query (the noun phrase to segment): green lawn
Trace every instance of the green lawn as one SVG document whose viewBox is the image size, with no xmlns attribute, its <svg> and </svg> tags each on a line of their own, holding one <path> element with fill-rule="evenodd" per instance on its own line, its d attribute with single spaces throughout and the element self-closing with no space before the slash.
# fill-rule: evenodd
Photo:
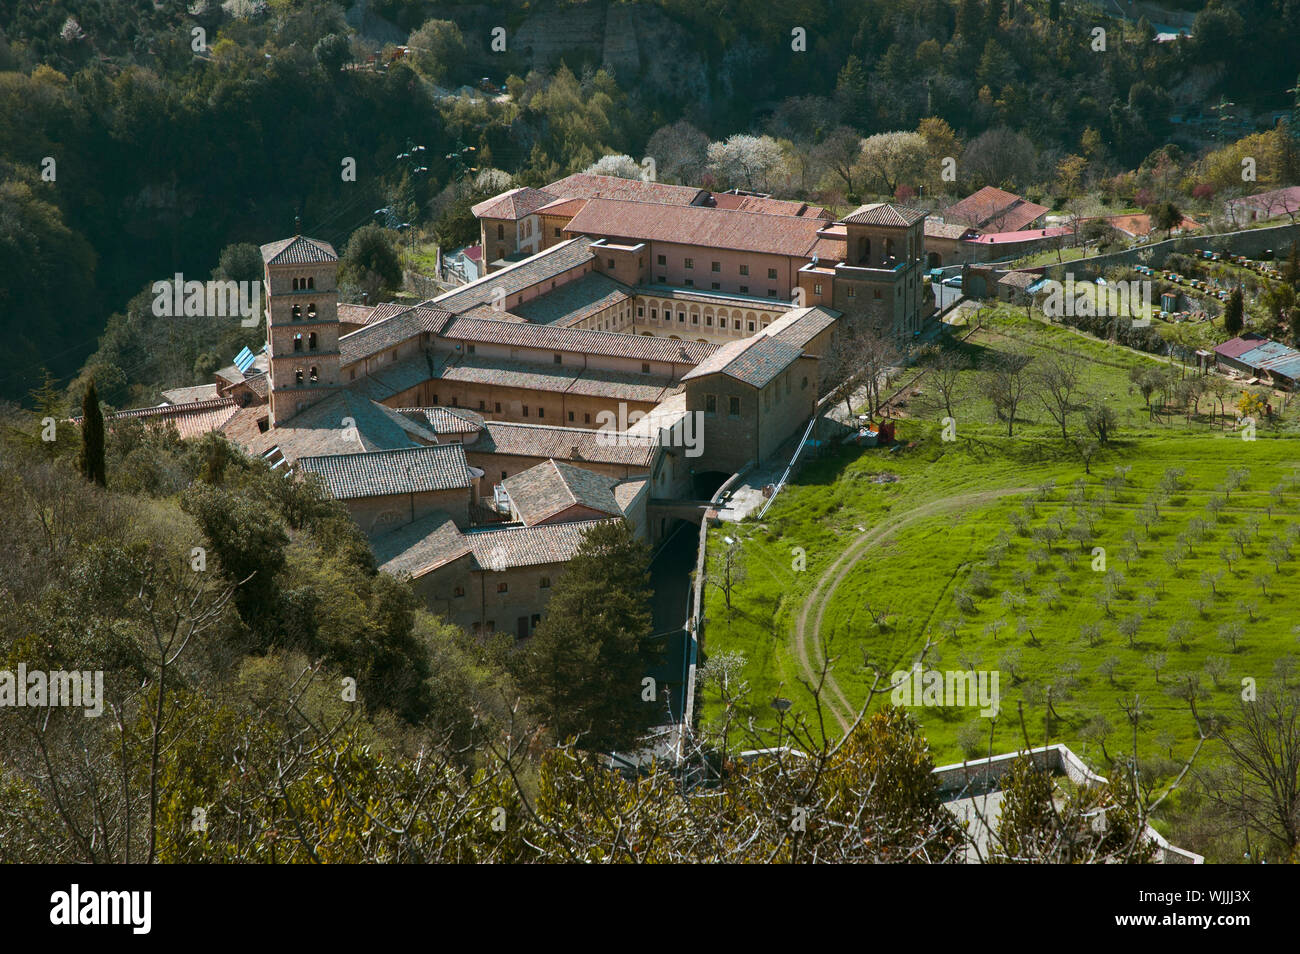
<svg viewBox="0 0 1300 954">
<path fill-rule="evenodd" d="M 1169 694 L 1181 674 L 1197 673 L 1202 710 L 1229 710 L 1248 675 L 1265 685 L 1296 651 L 1300 583 L 1300 446 L 1289 430 L 1261 428 L 1253 442 L 1203 416 L 1188 423 L 1180 413 L 1153 422 L 1140 394 L 1129 393 L 1128 369 L 1151 359 L 1006 312 L 966 346 L 974 357 L 1017 340 L 1038 354 L 1070 349 L 1087 357 L 1086 388 L 1117 409 L 1120 436 L 1091 462 L 1091 475 L 1040 408 L 1027 404 L 1013 439 L 972 385 L 955 414 L 957 440 L 944 443 L 923 377 L 899 428 L 899 450 L 847 448 L 808 464 L 762 520 L 710 529 L 710 557 L 715 579 L 728 535 L 737 540 L 746 578 L 733 589 L 730 614 L 721 589 L 708 588 L 704 650 L 742 652 L 747 695 L 737 706 L 760 725 L 774 722 L 773 698 L 788 697 L 798 712 L 809 713 L 811 700 L 794 634 L 801 610 L 825 573 L 854 542 L 872 537 L 826 600 L 819 631 L 809 622 L 806 641 L 829 640 L 836 684 L 853 707 L 864 702 L 873 674 L 908 667 L 929 638 L 927 668 L 1000 670 L 1002 712 L 995 726 L 994 749 L 1005 752 L 1022 744 L 1020 715 L 1033 742 L 1062 741 L 1090 759 L 1133 748 L 1123 703 L 1140 697 L 1139 752 L 1144 758 L 1185 756 L 1196 734 L 1187 703 Z M 970 708 L 916 709 L 940 761 L 959 760 L 977 729 L 987 749 L 989 725 Z M 722 704 L 715 685 L 705 691 L 704 721 L 718 720 Z M 1163 482 L 1157 520 L 1142 516 L 1143 508 Z M 1240 490 L 1222 491 L 1230 471 L 1247 472 Z M 1187 633 L 1170 643 L 1170 629 L 1186 619 Z M 1094 547 L 1104 550 L 1106 566 L 1094 569 Z M 1274 568 L 1269 547 L 1287 549 Z M 917 507 L 946 508 L 908 519 Z M 954 509 L 947 503 L 957 496 L 971 501 Z M 897 531 L 875 533 L 901 520 Z"/>
</svg>

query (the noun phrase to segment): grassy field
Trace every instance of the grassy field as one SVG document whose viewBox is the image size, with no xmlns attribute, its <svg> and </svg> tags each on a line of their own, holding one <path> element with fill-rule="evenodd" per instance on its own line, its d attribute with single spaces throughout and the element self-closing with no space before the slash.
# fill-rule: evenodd
<svg viewBox="0 0 1300 954">
<path fill-rule="evenodd" d="M 1300 544 L 1300 449 L 1288 420 L 1245 441 L 1231 424 L 1172 412 L 1154 420 L 1128 382 L 1129 368 L 1152 359 L 1006 312 L 964 346 L 975 361 L 1015 344 L 1040 357 L 1069 350 L 1087 357 L 1084 389 L 1116 409 L 1119 435 L 1090 462 L 1091 474 L 1039 405 L 1026 401 L 1012 438 L 975 387 L 976 370 L 955 414 L 956 441 L 944 441 L 924 376 L 909 396 L 896 450 L 846 448 L 808 464 L 760 523 L 752 519 L 710 530 L 711 577 L 716 579 L 731 536 L 745 577 L 733 588 L 730 612 L 722 589 L 708 588 L 704 652 L 743 654 L 741 711 L 761 725 L 775 721 L 774 697 L 790 699 L 796 711 L 810 712 L 811 696 L 804 684 L 828 642 L 836 692 L 823 692 L 834 716 L 863 704 L 874 676 L 907 668 L 930 640 L 926 669 L 1000 671 L 1001 712 L 993 725 L 993 748 L 1000 753 L 1023 744 L 1022 726 L 1034 743 L 1061 740 L 1089 759 L 1133 749 L 1128 711 L 1138 697 L 1139 754 L 1148 760 L 1173 759 L 1189 752 L 1196 733 L 1185 696 L 1190 685 L 1203 711 L 1230 709 L 1246 676 L 1262 684 L 1290 677 L 1297 646 Z M 941 762 L 988 751 L 990 724 L 970 708 L 915 709 Z M 718 718 L 723 705 L 716 685 L 706 682 L 704 720 Z M 843 724 L 828 716 L 828 732 Z"/>
</svg>

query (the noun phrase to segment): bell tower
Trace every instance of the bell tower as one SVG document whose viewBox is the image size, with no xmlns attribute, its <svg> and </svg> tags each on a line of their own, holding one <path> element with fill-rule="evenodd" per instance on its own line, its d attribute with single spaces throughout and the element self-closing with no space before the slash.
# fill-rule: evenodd
<svg viewBox="0 0 1300 954">
<path fill-rule="evenodd" d="M 297 235 L 261 247 L 265 271 L 269 368 L 270 427 L 281 425 L 306 408 L 338 392 L 340 385 L 339 325 L 337 307 L 338 255 L 329 243 Z"/>
</svg>

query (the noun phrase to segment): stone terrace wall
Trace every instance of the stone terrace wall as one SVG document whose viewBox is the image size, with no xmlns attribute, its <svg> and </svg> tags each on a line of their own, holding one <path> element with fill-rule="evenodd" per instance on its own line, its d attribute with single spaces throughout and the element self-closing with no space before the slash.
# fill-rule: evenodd
<svg viewBox="0 0 1300 954">
<path fill-rule="evenodd" d="M 1105 268 L 1121 265 L 1147 264 L 1154 268 L 1162 266 L 1169 255 L 1176 253 L 1191 254 L 1194 249 L 1209 249 L 1223 253 L 1240 254 L 1254 258 L 1267 249 L 1272 249 L 1280 258 L 1300 237 L 1300 223 L 1216 234 L 1183 236 L 1148 245 L 1071 262 L 1057 263 L 1028 269 L 1060 282 L 1067 272 L 1073 274 L 1075 279 L 1100 277 Z"/>
</svg>

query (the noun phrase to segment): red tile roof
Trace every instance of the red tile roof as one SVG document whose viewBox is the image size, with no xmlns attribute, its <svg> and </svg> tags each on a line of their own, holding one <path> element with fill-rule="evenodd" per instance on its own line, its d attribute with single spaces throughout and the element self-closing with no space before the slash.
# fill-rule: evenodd
<svg viewBox="0 0 1300 954">
<path fill-rule="evenodd" d="M 553 197 L 567 199 L 581 198 L 585 199 L 600 198 L 679 206 L 695 205 L 708 195 L 705 191 L 696 187 L 580 173 L 571 175 L 546 186 L 544 190 Z"/>
<path fill-rule="evenodd" d="M 897 227 L 908 227 L 925 218 L 927 214 L 925 211 L 896 205 L 891 203 L 875 203 L 860 206 L 841 220 L 845 223 Z"/>
<path fill-rule="evenodd" d="M 476 218 L 487 218 L 517 220 L 554 201 L 555 196 L 545 191 L 526 187 L 513 189 L 474 205 L 471 210 Z"/>
<path fill-rule="evenodd" d="M 1068 226 L 1056 226 L 1045 229 L 1026 229 L 993 233 L 986 233 L 964 240 L 968 243 L 994 245 L 1023 242 L 1072 234 L 1072 228 Z"/>
<path fill-rule="evenodd" d="M 987 226 L 1002 232 L 1023 229 L 1050 210 L 1046 207 L 1032 203 L 1019 196 L 991 186 L 987 186 L 944 210 L 943 215 L 946 222 L 964 222 L 972 227 L 981 229 Z"/>
<path fill-rule="evenodd" d="M 239 406 L 234 400 L 227 398 L 195 401 L 181 404 L 122 410 L 106 415 L 106 423 L 111 424 L 118 421 L 139 420 L 146 426 L 174 426 L 182 439 L 193 438 L 221 428 L 240 410 Z M 80 426 L 81 418 L 77 417 L 72 420 Z"/>
<path fill-rule="evenodd" d="M 333 246 L 326 242 L 298 235 L 261 246 L 261 252 L 264 263 L 270 265 L 303 264 L 323 262 L 336 262 L 338 258 Z"/>
<path fill-rule="evenodd" d="M 694 207 L 663 206 L 593 198 L 569 223 L 565 230 L 571 233 L 645 241 L 656 241 L 802 258 L 809 258 L 818 239 L 817 231 L 825 225 L 824 219 Z"/>
<path fill-rule="evenodd" d="M 458 317 L 451 320 L 439 335 L 445 340 L 502 344 L 522 348 L 633 358 L 641 360 L 694 365 L 718 349 L 712 344 L 651 336 L 474 318 Z"/>
<path fill-rule="evenodd" d="M 718 209 L 823 218 L 828 215 L 822 207 L 812 206 L 800 201 L 782 200 L 766 196 L 741 195 L 729 192 L 719 193 L 709 193 L 712 206 Z"/>
</svg>

